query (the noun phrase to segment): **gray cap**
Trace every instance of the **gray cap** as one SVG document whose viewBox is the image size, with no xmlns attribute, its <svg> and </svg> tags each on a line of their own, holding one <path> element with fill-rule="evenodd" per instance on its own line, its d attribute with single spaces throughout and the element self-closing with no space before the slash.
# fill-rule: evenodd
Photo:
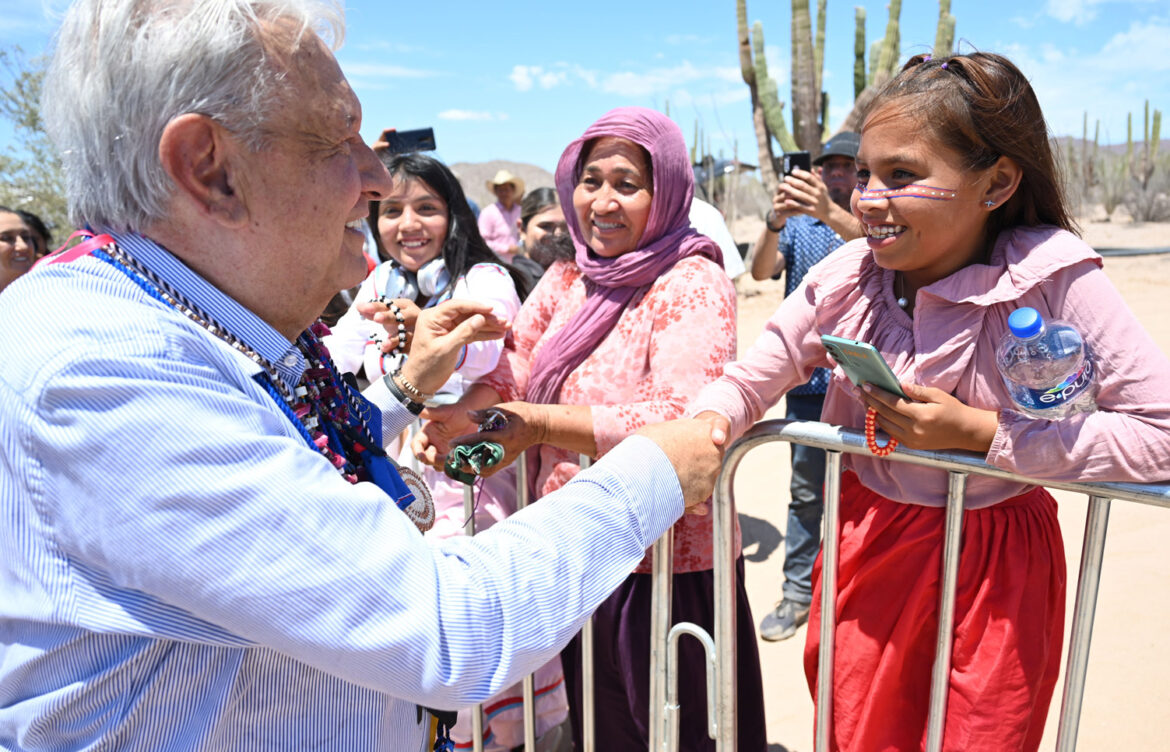
<svg viewBox="0 0 1170 752">
<path fill-rule="evenodd" d="M 833 135 L 824 146 L 822 153 L 813 161 L 813 165 L 820 165 L 829 158 L 833 156 L 843 156 L 856 159 L 860 142 L 860 134 L 853 132 L 844 131 Z"/>
</svg>

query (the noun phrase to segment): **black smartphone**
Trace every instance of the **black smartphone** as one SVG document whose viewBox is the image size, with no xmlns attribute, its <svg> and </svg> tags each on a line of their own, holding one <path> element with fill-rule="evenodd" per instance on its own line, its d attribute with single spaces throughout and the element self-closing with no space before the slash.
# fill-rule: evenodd
<svg viewBox="0 0 1170 752">
<path fill-rule="evenodd" d="M 399 131 L 395 129 L 387 129 L 382 132 L 381 139 L 389 144 L 387 151 L 392 154 L 423 151 L 431 151 L 437 149 L 433 129 L 429 127 L 418 129 Z"/>
<path fill-rule="evenodd" d="M 783 175 L 791 175 L 794 169 L 799 168 L 805 171 L 811 171 L 811 156 L 809 151 L 798 151 L 796 152 L 787 152 L 783 154 Z"/>
</svg>

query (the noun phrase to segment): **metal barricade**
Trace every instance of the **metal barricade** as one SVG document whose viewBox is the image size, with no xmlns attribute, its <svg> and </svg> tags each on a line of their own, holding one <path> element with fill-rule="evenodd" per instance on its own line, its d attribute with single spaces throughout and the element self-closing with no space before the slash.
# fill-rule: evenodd
<svg viewBox="0 0 1170 752">
<path fill-rule="evenodd" d="M 751 449 L 779 440 L 827 450 L 824 527 L 822 559 L 821 603 L 835 602 L 838 552 L 841 452 L 869 454 L 863 432 L 816 422 L 770 420 L 756 424 L 728 449 L 713 496 L 715 636 L 691 623 L 670 624 L 672 588 L 673 530 L 668 530 L 653 545 L 649 750 L 656 752 L 672 752 L 678 748 L 677 643 L 685 634 L 700 640 L 707 653 L 708 732 L 720 752 L 734 752 L 737 742 L 736 669 L 737 663 L 734 535 L 736 511 L 733 483 L 740 462 Z M 980 454 L 915 450 L 900 447 L 884 459 L 938 468 L 949 472 L 938 627 L 927 730 L 927 752 L 941 751 L 950 665 L 964 493 L 967 475 L 977 474 L 1085 494 L 1089 502 L 1068 651 L 1056 747 L 1058 752 L 1075 751 L 1111 500 L 1116 499 L 1170 508 L 1170 485 L 1057 482 L 1026 478 L 985 464 Z M 821 618 L 815 744 L 817 752 L 828 749 L 831 729 L 835 609 L 823 609 Z M 582 678 L 582 736 L 584 752 L 596 752 L 593 655 L 593 622 L 590 618 L 581 630 Z M 534 676 L 523 679 L 525 752 L 536 752 Z M 517 509 L 529 504 L 525 456 L 517 459 Z M 482 752 L 484 724 L 481 705 L 472 707 L 472 750 Z M 464 508 L 468 535 L 475 535 L 472 487 L 464 487 Z M 581 469 L 590 467 L 591 458 L 580 455 Z"/>
<path fill-rule="evenodd" d="M 535 677 L 533 673 L 523 677 L 522 686 L 524 736 L 524 752 L 536 752 Z M 522 453 L 516 461 L 516 502 L 517 511 L 526 507 L 529 502 L 526 455 Z M 478 704 L 468 708 L 472 715 L 472 748 L 474 752 L 483 752 L 484 722 L 482 705 Z M 476 534 L 474 513 L 475 505 L 473 486 L 464 485 L 463 490 L 465 534 L 471 536 Z"/>
<path fill-rule="evenodd" d="M 1088 495 L 1089 502 L 1056 744 L 1058 752 L 1075 750 L 1111 499 L 1117 499 L 1170 508 L 1170 484 L 1053 482 L 1019 476 L 986 464 L 980 454 L 915 450 L 900 447 L 884 459 L 948 470 L 949 476 L 938 631 L 930 697 L 926 750 L 936 752 L 941 749 L 953 633 L 954 604 L 960 545 L 964 491 L 967 475 L 978 474 Z M 749 450 L 773 441 L 788 441 L 827 450 L 821 595 L 822 603 L 835 603 L 839 532 L 840 462 L 842 452 L 869 454 L 863 432 L 816 422 L 770 420 L 756 424 L 728 449 L 715 491 L 713 509 L 716 539 L 715 582 L 717 685 L 717 749 L 735 751 L 735 563 L 730 554 L 735 510 L 733 479 L 740 462 Z M 832 715 L 833 636 L 835 629 L 835 608 L 824 608 L 821 621 L 815 747 L 818 752 L 828 749 Z M 655 665 L 653 670 L 665 679 L 669 667 Z M 650 749 L 675 749 L 667 745 Z"/>
</svg>

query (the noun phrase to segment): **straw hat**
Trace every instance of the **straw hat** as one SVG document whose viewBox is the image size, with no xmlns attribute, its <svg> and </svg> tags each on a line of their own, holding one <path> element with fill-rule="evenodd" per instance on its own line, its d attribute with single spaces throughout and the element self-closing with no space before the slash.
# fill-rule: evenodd
<svg viewBox="0 0 1170 752">
<path fill-rule="evenodd" d="M 494 188 L 499 185 L 510 183 L 513 185 L 517 201 L 524 194 L 525 188 L 525 184 L 522 179 L 514 175 L 505 169 L 500 169 L 492 179 L 488 180 L 485 184 L 489 192 L 494 192 Z"/>
</svg>

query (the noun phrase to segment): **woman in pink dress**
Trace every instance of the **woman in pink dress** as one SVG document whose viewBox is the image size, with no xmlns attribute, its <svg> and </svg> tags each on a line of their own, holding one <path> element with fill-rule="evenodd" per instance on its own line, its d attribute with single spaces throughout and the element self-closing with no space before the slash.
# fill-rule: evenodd
<svg viewBox="0 0 1170 752">
<path fill-rule="evenodd" d="M 431 422 L 415 441 L 414 450 L 429 462 L 441 462 L 452 438 L 476 430 L 467 412 L 499 403 L 510 417 L 508 426 L 491 437 L 506 447 L 505 463 L 529 448 L 529 476 L 538 498 L 562 486 L 579 471 L 578 454 L 598 458 L 642 425 L 679 417 L 703 385 L 718 377 L 736 348 L 735 291 L 722 268 L 717 244 L 688 226 L 694 180 L 681 130 L 664 115 L 642 108 L 621 108 L 607 113 L 566 149 L 557 168 L 556 183 L 576 252 L 575 263 L 560 261 L 549 268 L 516 317 L 511 338 L 496 369 L 468 389 L 457 404 L 430 411 Z M 651 562 L 649 555 L 595 615 L 597 743 L 608 752 L 647 749 L 649 704 L 649 639 Z M 713 542 L 709 516 L 687 515 L 674 526 L 674 619 L 713 628 Z M 760 668 L 740 556 L 738 582 L 740 750 L 766 749 Z M 707 734 L 703 651 L 695 641 L 682 641 L 680 656 L 681 737 L 684 750 L 715 749 Z M 576 737 L 580 746 L 580 659 L 573 642 L 563 655 Z"/>
</svg>

